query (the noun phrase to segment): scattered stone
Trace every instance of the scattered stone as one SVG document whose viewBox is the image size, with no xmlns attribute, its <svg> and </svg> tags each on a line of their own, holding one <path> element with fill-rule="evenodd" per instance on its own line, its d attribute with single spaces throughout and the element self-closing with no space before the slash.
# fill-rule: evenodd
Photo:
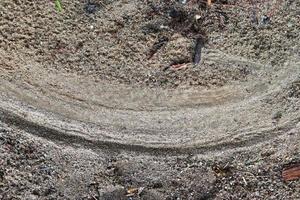
<svg viewBox="0 0 300 200">
<path fill-rule="evenodd" d="M 282 117 L 282 112 L 280 111 L 278 111 L 274 113 L 272 117 L 272 119 L 277 121 L 281 119 Z"/>
<path fill-rule="evenodd" d="M 91 3 L 93 2 L 88 1 L 85 6 L 84 9 L 87 14 L 93 14 L 97 12 L 100 8 L 100 4 L 96 3 Z"/>
</svg>

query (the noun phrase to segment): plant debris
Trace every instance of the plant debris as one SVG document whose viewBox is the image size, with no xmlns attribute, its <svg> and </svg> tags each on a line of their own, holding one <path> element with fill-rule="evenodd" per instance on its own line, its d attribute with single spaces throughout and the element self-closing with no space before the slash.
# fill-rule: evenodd
<svg viewBox="0 0 300 200">
<path fill-rule="evenodd" d="M 291 167 L 287 168 L 284 169 L 282 173 L 282 176 L 285 181 L 291 181 L 300 179 L 300 163 L 297 164 Z"/>
<path fill-rule="evenodd" d="M 61 0 L 55 0 L 55 6 L 58 12 L 61 12 L 62 10 Z"/>
<path fill-rule="evenodd" d="M 129 188 L 127 191 L 127 195 L 125 196 L 130 197 L 136 195 L 139 193 L 139 188 Z"/>
</svg>

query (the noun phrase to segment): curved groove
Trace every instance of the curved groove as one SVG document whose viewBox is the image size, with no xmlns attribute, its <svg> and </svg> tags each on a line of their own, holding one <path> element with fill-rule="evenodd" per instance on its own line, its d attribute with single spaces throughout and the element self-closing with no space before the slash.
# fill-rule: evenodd
<svg viewBox="0 0 300 200">
<path fill-rule="evenodd" d="M 134 144 L 124 144 L 114 141 L 95 140 L 85 137 L 81 135 L 68 133 L 67 130 L 63 131 L 41 125 L 30 121 L 10 111 L 8 111 L 0 107 L 0 121 L 10 125 L 14 126 L 27 132 L 33 135 L 47 139 L 57 143 L 63 143 L 70 146 L 76 147 L 80 146 L 89 149 L 93 149 L 94 151 L 101 150 L 107 150 L 111 151 L 118 152 L 122 150 L 133 152 L 139 152 L 152 154 L 156 155 L 160 155 L 197 154 L 202 154 L 207 152 L 224 151 L 234 148 L 236 149 L 242 147 L 249 147 L 285 133 L 293 128 L 300 122 L 300 118 L 297 118 L 283 127 L 278 127 L 273 130 L 268 130 L 258 135 L 251 137 L 251 140 L 240 141 L 219 143 L 213 142 L 207 143 L 206 145 L 202 144 L 201 146 L 188 146 L 160 147 L 156 147 Z"/>
</svg>

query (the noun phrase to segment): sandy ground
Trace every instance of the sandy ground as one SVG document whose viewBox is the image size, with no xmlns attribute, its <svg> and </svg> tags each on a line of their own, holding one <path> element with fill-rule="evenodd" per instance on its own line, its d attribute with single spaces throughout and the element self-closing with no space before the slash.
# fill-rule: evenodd
<svg viewBox="0 0 300 200">
<path fill-rule="evenodd" d="M 57 12 L 53 4 L 43 0 L 36 2 L 25 0 L 12 1 L 2 0 L 0 4 L 0 164 L 0 198 L 5 199 L 231 199 L 300 199 L 300 181 L 284 181 L 281 175 L 282 170 L 300 162 L 300 49 L 299 1 L 216 1 L 209 10 L 201 1 L 189 1 L 185 4 L 175 1 L 150 0 L 146 1 L 63 1 L 63 12 Z M 202 46 L 200 63 L 195 64 L 195 50 L 198 45 Z"/>
</svg>

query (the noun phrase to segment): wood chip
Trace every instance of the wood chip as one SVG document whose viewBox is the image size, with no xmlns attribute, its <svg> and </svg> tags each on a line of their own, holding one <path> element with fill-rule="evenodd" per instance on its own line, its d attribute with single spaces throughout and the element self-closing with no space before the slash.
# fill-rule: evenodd
<svg viewBox="0 0 300 200">
<path fill-rule="evenodd" d="M 295 180 L 300 179 L 300 163 L 296 165 L 294 165 L 294 166 L 283 170 L 282 175 L 283 179 L 286 181 L 291 181 Z"/>
<path fill-rule="evenodd" d="M 138 194 L 139 190 L 139 188 L 131 188 L 127 190 L 127 195 L 125 196 L 129 197 L 133 196 L 137 194 Z"/>
</svg>

